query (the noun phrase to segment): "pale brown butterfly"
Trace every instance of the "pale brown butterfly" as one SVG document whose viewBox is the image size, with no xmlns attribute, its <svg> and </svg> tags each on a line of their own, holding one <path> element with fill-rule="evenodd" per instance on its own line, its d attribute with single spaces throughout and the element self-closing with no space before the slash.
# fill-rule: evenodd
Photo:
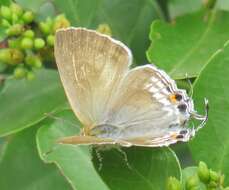
<svg viewBox="0 0 229 190">
<path fill-rule="evenodd" d="M 205 99 L 205 108 L 206 114 L 202 116 L 195 112 L 192 99 L 188 96 L 185 90 L 178 89 L 175 82 L 163 71 L 151 64 L 137 67 L 133 69 L 129 68 L 132 62 L 132 55 L 128 47 L 119 41 L 115 40 L 108 36 L 83 28 L 72 28 L 62 29 L 56 33 L 55 48 L 55 56 L 60 76 L 62 82 L 68 99 L 75 114 L 84 126 L 80 135 L 63 138 L 58 142 L 68 144 L 83 144 L 87 145 L 92 144 L 118 144 L 122 146 L 140 146 L 153 147 L 166 146 L 181 141 L 187 141 L 194 136 L 196 131 L 204 126 L 208 117 L 208 103 Z M 196 119 L 201 121 L 200 125 L 196 128 L 189 128 L 187 122 L 192 119 Z"/>
</svg>

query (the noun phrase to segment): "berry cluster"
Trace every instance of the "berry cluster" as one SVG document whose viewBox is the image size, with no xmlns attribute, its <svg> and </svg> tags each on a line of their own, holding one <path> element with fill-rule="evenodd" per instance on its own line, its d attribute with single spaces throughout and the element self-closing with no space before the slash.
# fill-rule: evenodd
<svg viewBox="0 0 229 190">
<path fill-rule="evenodd" d="M 53 62 L 54 58 L 53 56 L 54 36 L 56 30 L 62 28 L 70 26 L 69 22 L 64 15 L 59 15 L 54 18 L 46 18 L 46 20 L 41 22 L 36 21 L 36 18 L 34 13 L 30 11 L 23 10 L 22 7 L 15 3 L 13 3 L 9 6 L 1 6 L 0 11 L 0 26 L 5 34 L 5 38 L 0 42 L 0 59 L 1 69 L 5 73 L 13 73 L 15 78 L 26 78 L 30 80 L 34 78 L 34 70 L 42 67 L 44 63 Z"/>
<path fill-rule="evenodd" d="M 170 177 L 168 180 L 167 185 L 167 190 L 197 190 L 201 189 L 212 190 L 229 190 L 229 187 L 224 187 L 224 175 L 220 173 L 216 172 L 211 169 L 209 169 L 207 165 L 203 162 L 200 162 L 196 172 L 187 179 L 184 182 L 184 188 L 182 188 L 182 185 L 180 181 L 174 177 Z"/>
</svg>

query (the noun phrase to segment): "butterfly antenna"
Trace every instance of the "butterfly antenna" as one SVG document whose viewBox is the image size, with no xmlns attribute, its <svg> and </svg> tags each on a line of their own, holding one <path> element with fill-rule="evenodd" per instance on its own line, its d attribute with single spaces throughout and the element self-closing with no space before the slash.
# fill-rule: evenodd
<svg viewBox="0 0 229 190">
<path fill-rule="evenodd" d="M 192 112 L 191 115 L 193 118 L 198 120 L 202 121 L 199 125 L 195 130 L 196 131 L 197 131 L 202 128 L 203 128 L 207 121 L 208 120 L 209 108 L 208 100 L 206 98 L 204 99 L 205 103 L 205 115 L 201 115 L 195 112 Z"/>
</svg>

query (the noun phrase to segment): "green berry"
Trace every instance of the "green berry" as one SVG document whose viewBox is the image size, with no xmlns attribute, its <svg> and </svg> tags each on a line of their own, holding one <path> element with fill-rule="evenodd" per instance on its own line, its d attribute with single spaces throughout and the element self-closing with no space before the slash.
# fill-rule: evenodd
<svg viewBox="0 0 229 190">
<path fill-rule="evenodd" d="M 64 15 L 61 15 L 57 16 L 54 22 L 53 29 L 54 34 L 56 30 L 63 28 L 69 27 L 70 26 L 70 22 L 66 19 Z"/>
<path fill-rule="evenodd" d="M 99 33 L 105 34 L 111 36 L 112 34 L 112 32 L 110 26 L 107 24 L 101 24 L 97 27 L 96 31 L 101 32 Z"/>
<path fill-rule="evenodd" d="M 218 183 L 220 179 L 220 174 L 219 174 L 216 172 L 212 170 L 210 170 L 210 180 L 215 182 Z"/>
<path fill-rule="evenodd" d="M 23 32 L 24 28 L 23 25 L 19 24 L 14 24 L 16 25 L 13 25 L 9 28 L 6 30 L 7 35 L 10 36 L 15 36 L 19 35 Z"/>
<path fill-rule="evenodd" d="M 12 23 L 17 23 L 18 19 L 19 19 L 17 14 L 16 13 L 12 13 Z"/>
<path fill-rule="evenodd" d="M 174 177 L 169 177 L 167 181 L 166 188 L 166 190 L 181 190 L 182 189 L 180 181 L 178 180 Z"/>
<path fill-rule="evenodd" d="M 38 57 L 34 63 L 34 67 L 37 68 L 41 68 L 42 67 L 42 63 L 40 59 Z"/>
<path fill-rule="evenodd" d="M 1 6 L 1 11 L 0 9 L 1 13 L 1 16 L 6 19 L 9 20 L 11 20 L 12 14 L 12 13 L 9 7 L 5 6 Z"/>
<path fill-rule="evenodd" d="M 39 25 L 39 29 L 40 29 L 42 33 L 46 34 L 46 35 L 51 33 L 51 28 L 50 24 L 44 22 L 40 22 Z"/>
<path fill-rule="evenodd" d="M 190 190 L 194 188 L 198 187 L 199 183 L 199 180 L 197 175 L 193 175 L 195 176 L 190 176 L 187 180 L 185 185 L 187 190 Z"/>
<path fill-rule="evenodd" d="M 28 55 L 27 57 L 26 55 L 25 62 L 26 64 L 31 66 L 32 67 L 37 68 L 41 68 L 42 67 L 42 63 L 39 57 L 34 55 Z"/>
<path fill-rule="evenodd" d="M 21 40 L 21 48 L 24 49 L 32 49 L 33 47 L 33 40 L 31 38 L 25 37 Z"/>
<path fill-rule="evenodd" d="M 44 47 L 45 45 L 45 41 L 41 38 L 36 38 L 34 41 L 34 45 L 35 49 L 40 49 Z"/>
<path fill-rule="evenodd" d="M 10 8 L 12 12 L 13 13 L 15 13 L 19 18 L 23 13 L 23 11 L 22 7 L 15 3 L 11 3 Z"/>
<path fill-rule="evenodd" d="M 27 80 L 31 80 L 30 81 L 36 78 L 35 77 L 35 76 L 33 72 L 29 71 L 30 72 L 27 72 L 26 76 Z"/>
<path fill-rule="evenodd" d="M 9 39 L 8 42 L 8 46 L 11 48 L 20 48 L 20 39 L 16 38 L 17 39 Z"/>
<path fill-rule="evenodd" d="M 204 162 L 200 161 L 199 164 L 197 172 L 200 180 L 204 183 L 207 184 L 209 182 L 210 176 L 209 170 L 207 166 Z"/>
<path fill-rule="evenodd" d="M 14 77 L 18 79 L 24 78 L 26 76 L 27 70 L 25 68 L 21 67 L 18 67 L 14 69 Z"/>
<path fill-rule="evenodd" d="M 209 185 L 208 183 L 208 188 L 216 188 L 218 186 L 216 182 L 212 181 L 210 181 Z"/>
<path fill-rule="evenodd" d="M 1 25 L 4 27 L 10 27 L 11 26 L 8 20 L 4 19 L 1 20 Z"/>
<path fill-rule="evenodd" d="M 54 35 L 48 35 L 46 39 L 48 45 L 50 46 L 54 46 L 54 42 L 55 38 Z"/>
<path fill-rule="evenodd" d="M 8 48 L 4 48 L 6 49 L 1 49 L 0 52 L 0 60 L 1 62 L 14 65 L 15 64 L 21 63 L 22 62 L 24 58 L 24 54 L 18 49 Z"/>
<path fill-rule="evenodd" d="M 35 35 L 36 34 L 32 31 L 34 30 L 26 30 L 23 34 L 24 37 L 33 38 Z"/>
<path fill-rule="evenodd" d="M 27 11 L 23 14 L 22 19 L 23 19 L 25 23 L 29 24 L 30 23 L 34 20 L 34 15 L 31 11 Z"/>
</svg>

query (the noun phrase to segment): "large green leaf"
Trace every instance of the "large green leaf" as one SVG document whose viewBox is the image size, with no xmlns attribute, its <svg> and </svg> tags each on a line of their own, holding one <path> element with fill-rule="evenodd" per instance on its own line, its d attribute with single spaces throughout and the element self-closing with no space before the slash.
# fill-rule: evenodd
<svg viewBox="0 0 229 190">
<path fill-rule="evenodd" d="M 59 0 L 55 0 L 54 3 L 59 10 L 65 13 L 71 22 L 75 26 L 81 26 L 94 29 L 97 28 L 98 24 L 104 23 L 108 24 L 111 28 L 113 36 L 127 44 L 132 49 L 135 60 L 138 64 L 142 64 L 146 61 L 145 52 L 149 44 L 148 35 L 150 27 L 149 26 L 152 21 L 156 18 L 162 17 L 161 11 L 157 4 L 155 0 L 134 0 L 130 1 L 122 0 L 92 0 L 64 0 L 66 1 Z"/>
<path fill-rule="evenodd" d="M 70 190 L 71 188 L 70 186 L 58 170 L 54 165 L 48 165 L 43 163 L 40 159 L 38 155 L 36 147 L 35 136 L 37 129 L 35 128 L 31 128 L 19 133 L 15 136 L 10 138 L 9 141 L 4 149 L 4 153 L 2 153 L 0 161 L 0 190 L 36 190 L 40 189 L 45 190 L 49 190 L 53 189 L 58 190 Z"/>
<path fill-rule="evenodd" d="M 180 16 L 188 13 L 192 13 L 198 10 L 203 6 L 203 2 L 199 0 L 169 0 L 168 3 L 168 8 L 169 14 L 172 19 L 178 16 Z"/>
<path fill-rule="evenodd" d="M 229 47 L 228 42 L 223 49 L 218 51 L 202 72 L 200 76 L 195 84 L 194 89 L 194 99 L 197 106 L 198 110 L 203 110 L 203 101 L 204 97 L 208 98 L 210 107 L 209 119 L 205 128 L 198 132 L 196 138 L 190 143 L 190 147 L 195 160 L 199 161 L 202 160 L 206 162 L 210 167 L 217 171 L 222 171 L 227 176 L 229 176 L 229 140 L 228 136 L 229 132 L 229 98 L 229 85 L 228 87 L 229 79 L 228 75 L 229 71 L 228 63 L 229 65 Z M 229 177 L 225 178 L 227 186 L 229 183 Z"/>
<path fill-rule="evenodd" d="M 35 0 L 31 1 L 25 0 L 15 0 L 16 2 L 17 3 L 23 7 L 23 8 L 31 10 L 35 12 L 37 12 L 43 3 L 45 3 L 46 0 Z"/>
<path fill-rule="evenodd" d="M 56 163 L 62 174 L 65 176 L 75 189 L 80 190 L 84 190 L 89 189 L 93 187 L 93 189 L 105 190 L 109 189 L 106 185 L 101 179 L 94 168 L 91 159 L 90 152 L 89 148 L 85 146 L 81 147 L 80 146 L 62 145 L 57 144 L 57 140 L 62 137 L 77 134 L 79 133 L 79 123 L 73 113 L 68 111 L 65 111 L 60 115 L 57 116 L 61 118 L 51 121 L 53 120 L 48 120 L 42 124 L 43 126 L 38 130 L 37 137 L 37 143 L 40 155 L 43 160 L 48 163 Z"/>
<path fill-rule="evenodd" d="M 185 78 L 187 73 L 189 77 L 196 77 L 208 61 L 212 54 L 217 50 L 228 40 L 229 36 L 229 27 L 225 27 L 229 18 L 229 13 L 221 11 L 214 11 L 209 14 L 205 14 L 204 12 L 200 12 L 177 18 L 176 22 L 168 24 L 161 21 L 154 21 L 151 27 L 150 37 L 152 42 L 150 47 L 147 52 L 147 56 L 149 61 L 156 64 L 161 68 L 167 71 L 173 78 L 178 79 Z"/>
<path fill-rule="evenodd" d="M 148 190 L 158 190 L 165 189 L 166 181 L 168 177 L 173 176 L 180 178 L 180 167 L 177 159 L 175 154 L 168 148 L 148 148 L 132 147 L 119 150 L 115 149 L 106 151 L 101 151 L 99 157 L 103 158 L 101 164 L 97 158 L 95 163 L 97 168 L 101 167 L 101 171 L 98 171 L 102 177 L 111 189 L 125 190 L 128 189 L 137 190 L 141 189 Z"/>
<path fill-rule="evenodd" d="M 66 103 L 66 99 L 58 75 L 56 71 L 46 70 L 40 70 L 36 75 L 37 79 L 32 81 L 24 80 L 18 80 L 8 79 L 0 93 L 0 119 L 1 123 L 0 126 L 0 136 L 3 136 L 11 134 L 31 126 L 44 118 L 46 113 L 50 112 L 63 107 Z"/>
<path fill-rule="evenodd" d="M 46 121 L 44 121 L 43 125 L 39 130 L 37 134 L 37 143 L 41 157 L 47 162 L 55 162 L 63 174 L 77 190 L 83 190 L 92 188 L 95 189 L 115 189 L 113 190 L 132 189 L 159 190 L 163 187 L 168 176 L 172 175 L 180 178 L 180 167 L 175 155 L 170 149 L 166 148 L 150 149 L 152 148 L 128 148 L 118 151 L 117 149 L 113 149 L 106 147 L 95 148 L 96 152 L 93 156 L 95 167 L 93 166 L 91 152 L 91 148 L 86 146 L 81 146 L 63 145 L 57 144 L 57 140 L 63 137 L 78 134 L 80 125 L 73 113 L 69 111 L 65 111 L 58 114 L 59 119 Z M 99 170 L 101 164 L 101 170 Z"/>
</svg>

